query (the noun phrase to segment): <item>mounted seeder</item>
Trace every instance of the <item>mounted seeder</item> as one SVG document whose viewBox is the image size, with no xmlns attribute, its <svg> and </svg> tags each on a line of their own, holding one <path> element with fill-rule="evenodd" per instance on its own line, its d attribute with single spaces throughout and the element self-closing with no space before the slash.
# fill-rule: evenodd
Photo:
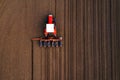
<svg viewBox="0 0 120 80">
<path fill-rule="evenodd" d="M 54 19 L 52 14 L 49 14 L 47 18 L 46 28 L 45 26 L 44 31 L 44 37 L 36 38 L 31 39 L 34 40 L 38 40 L 39 42 L 40 47 L 61 47 L 62 45 L 62 37 L 57 37 L 56 33 L 57 34 L 55 23 L 57 23 L 55 21 L 55 17 Z"/>
</svg>

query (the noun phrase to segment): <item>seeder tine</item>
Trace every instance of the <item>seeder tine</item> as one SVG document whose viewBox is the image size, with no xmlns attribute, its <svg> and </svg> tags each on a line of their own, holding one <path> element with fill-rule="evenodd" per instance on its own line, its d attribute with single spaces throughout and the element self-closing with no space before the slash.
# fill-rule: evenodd
<svg viewBox="0 0 120 80">
<path fill-rule="evenodd" d="M 48 48 L 49 47 L 51 46 L 50 41 L 47 42 L 47 43 Z"/>
<path fill-rule="evenodd" d="M 39 40 L 39 46 L 42 47 L 62 47 L 62 41 L 57 39 L 52 39 L 54 40 L 50 39 L 42 39 L 44 40 Z"/>
<path fill-rule="evenodd" d="M 60 41 L 58 41 L 58 46 L 61 47 L 62 47 L 62 42 Z"/>
<path fill-rule="evenodd" d="M 47 47 L 47 42 L 45 41 L 43 41 L 43 46 L 46 47 Z"/>
<path fill-rule="evenodd" d="M 40 47 L 44 46 L 43 45 L 42 41 L 40 41 L 39 44 Z"/>
<path fill-rule="evenodd" d="M 60 41 L 60 47 L 62 47 L 62 41 Z"/>
<path fill-rule="evenodd" d="M 58 47 L 58 41 L 55 42 L 55 47 Z"/>
<path fill-rule="evenodd" d="M 52 41 L 52 47 L 56 46 L 55 45 L 54 41 Z"/>
</svg>

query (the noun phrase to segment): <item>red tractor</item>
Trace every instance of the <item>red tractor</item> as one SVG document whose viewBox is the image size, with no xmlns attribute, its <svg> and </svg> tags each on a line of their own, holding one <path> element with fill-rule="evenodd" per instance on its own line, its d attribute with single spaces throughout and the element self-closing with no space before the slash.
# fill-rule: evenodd
<svg viewBox="0 0 120 80">
<path fill-rule="evenodd" d="M 40 47 L 44 46 L 45 47 L 61 47 L 62 45 L 62 37 L 57 37 L 56 35 L 57 33 L 55 23 L 55 17 L 54 19 L 52 14 L 49 14 L 47 18 L 47 22 L 46 25 L 44 29 L 44 37 L 36 38 L 31 39 L 34 40 L 39 40 L 40 44 L 39 42 Z"/>
</svg>

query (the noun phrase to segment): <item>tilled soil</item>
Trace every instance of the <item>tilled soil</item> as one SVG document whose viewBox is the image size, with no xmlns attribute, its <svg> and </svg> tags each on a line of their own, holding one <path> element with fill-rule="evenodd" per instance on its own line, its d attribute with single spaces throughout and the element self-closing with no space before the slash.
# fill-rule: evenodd
<svg viewBox="0 0 120 80">
<path fill-rule="evenodd" d="M 116 24 L 116 11 L 115 4 L 116 6 L 115 0 L 104 0 L 0 0 L 0 38 L 1 36 L 0 43 L 0 80 L 119 80 L 119 70 L 117 61 L 118 57 L 117 56 L 119 52 L 119 30 Z M 56 17 L 56 21 L 57 35 L 63 37 L 63 47 L 39 47 L 39 41 L 32 41 L 31 38 L 43 36 L 43 29 L 45 26 L 45 22 L 46 18 L 49 13 L 52 13 Z"/>
</svg>

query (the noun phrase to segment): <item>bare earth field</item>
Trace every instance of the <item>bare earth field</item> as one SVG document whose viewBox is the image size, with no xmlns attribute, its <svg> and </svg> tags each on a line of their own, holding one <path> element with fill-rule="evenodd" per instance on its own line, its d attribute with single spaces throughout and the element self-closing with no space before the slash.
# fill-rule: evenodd
<svg viewBox="0 0 120 80">
<path fill-rule="evenodd" d="M 120 62 L 120 36 L 119 38 L 120 30 L 118 22 L 119 18 L 115 15 L 117 14 L 116 1 L 118 0 L 0 0 L 0 57 L 0 80 L 120 80 L 120 68 L 119 70 L 120 65 L 119 60 Z M 45 19 L 49 13 L 52 13 L 56 18 L 57 35 L 63 37 L 63 46 L 58 48 L 54 47 L 46 48 L 42 47 L 41 49 L 39 46 L 39 41 L 31 41 L 32 38 L 37 37 L 43 36 L 43 27 L 45 27 Z M 50 7 L 51 4 L 51 9 Z"/>
</svg>

